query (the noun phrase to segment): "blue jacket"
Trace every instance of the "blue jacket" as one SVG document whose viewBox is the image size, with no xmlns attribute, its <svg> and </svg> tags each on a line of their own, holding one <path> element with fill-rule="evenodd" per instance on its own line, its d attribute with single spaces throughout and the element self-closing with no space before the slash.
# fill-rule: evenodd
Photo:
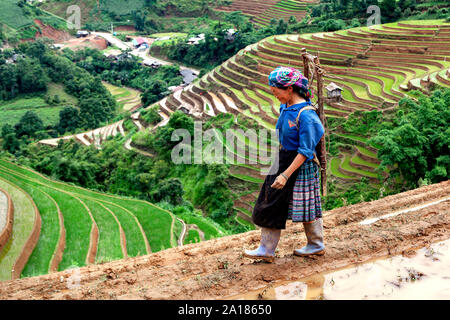
<svg viewBox="0 0 450 320">
<path fill-rule="evenodd" d="M 280 144 L 287 150 L 297 150 L 297 152 L 305 156 L 307 160 L 313 160 L 316 145 L 318 144 L 324 133 L 324 128 L 318 116 L 314 110 L 304 110 L 300 116 L 299 123 L 299 130 L 297 130 L 296 123 L 296 119 L 300 110 L 304 107 L 312 104 L 309 102 L 304 102 L 302 103 L 293 105 L 288 108 L 287 109 L 285 104 L 280 106 L 280 115 L 276 124 L 276 128 Z"/>
</svg>

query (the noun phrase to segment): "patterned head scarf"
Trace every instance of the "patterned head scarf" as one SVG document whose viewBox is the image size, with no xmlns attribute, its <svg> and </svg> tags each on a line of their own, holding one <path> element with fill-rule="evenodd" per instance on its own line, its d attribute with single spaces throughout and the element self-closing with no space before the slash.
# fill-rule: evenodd
<svg viewBox="0 0 450 320">
<path fill-rule="evenodd" d="M 291 67 L 287 67 L 279 66 L 270 73 L 269 78 L 269 85 L 273 87 L 282 88 L 286 88 L 290 86 L 296 86 L 300 88 L 300 91 L 302 91 L 308 99 L 313 99 L 313 93 L 311 89 L 309 89 L 309 82 L 307 78 L 298 70 Z"/>
</svg>

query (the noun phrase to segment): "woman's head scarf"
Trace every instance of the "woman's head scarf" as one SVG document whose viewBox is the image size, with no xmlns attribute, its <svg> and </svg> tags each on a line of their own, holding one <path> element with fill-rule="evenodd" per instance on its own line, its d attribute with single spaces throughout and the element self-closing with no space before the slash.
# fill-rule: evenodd
<svg viewBox="0 0 450 320">
<path fill-rule="evenodd" d="M 307 78 L 298 70 L 291 67 L 287 67 L 279 66 L 270 73 L 269 78 L 269 85 L 273 87 L 282 88 L 286 88 L 290 86 L 295 86 L 299 87 L 301 92 L 303 92 L 308 99 L 313 99 L 313 93 L 309 86 L 309 82 Z"/>
</svg>

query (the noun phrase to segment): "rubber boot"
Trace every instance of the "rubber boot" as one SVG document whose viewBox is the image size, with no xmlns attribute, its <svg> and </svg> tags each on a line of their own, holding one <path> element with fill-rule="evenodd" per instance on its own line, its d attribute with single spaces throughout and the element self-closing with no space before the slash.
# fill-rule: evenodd
<svg viewBox="0 0 450 320">
<path fill-rule="evenodd" d="M 300 256 L 321 255 L 325 254 L 325 247 L 323 243 L 323 222 L 322 218 L 320 218 L 311 223 L 303 223 L 305 232 L 307 239 L 307 244 L 304 248 L 294 250 L 294 255 Z"/>
<path fill-rule="evenodd" d="M 273 262 L 275 257 L 275 250 L 279 241 L 281 233 L 281 229 L 277 229 L 261 228 L 261 239 L 260 244 L 258 248 L 254 250 L 244 250 L 244 256 L 250 258 L 257 259 L 261 259 L 269 262 Z"/>
</svg>

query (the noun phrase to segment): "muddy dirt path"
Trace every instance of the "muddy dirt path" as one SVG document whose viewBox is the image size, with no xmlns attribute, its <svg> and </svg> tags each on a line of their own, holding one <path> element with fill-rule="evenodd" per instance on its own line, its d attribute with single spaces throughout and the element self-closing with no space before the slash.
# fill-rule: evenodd
<svg viewBox="0 0 450 320">
<path fill-rule="evenodd" d="M 326 253 L 323 257 L 306 258 L 293 256 L 292 250 L 306 244 L 302 225 L 289 222 L 286 230 L 282 232 L 281 240 L 276 253 L 278 258 L 271 264 L 255 261 L 242 257 L 243 248 L 254 248 L 259 244 L 260 234 L 258 230 L 167 250 L 145 256 L 85 267 L 80 270 L 80 286 L 73 289 L 68 289 L 73 271 L 61 272 L 43 276 L 0 283 L 0 299 L 220 299 L 230 297 L 280 282 L 296 280 L 321 272 L 335 270 L 351 264 L 364 262 L 374 258 L 400 254 L 409 255 L 413 251 L 450 238 L 450 201 L 446 200 L 434 204 L 430 203 L 447 198 L 450 193 L 450 180 L 438 184 L 417 189 L 368 203 L 363 203 L 326 212 L 324 216 L 324 228 Z M 395 211 L 422 206 L 427 203 L 430 205 L 367 224 L 359 223 L 369 218 L 382 217 Z"/>
</svg>

